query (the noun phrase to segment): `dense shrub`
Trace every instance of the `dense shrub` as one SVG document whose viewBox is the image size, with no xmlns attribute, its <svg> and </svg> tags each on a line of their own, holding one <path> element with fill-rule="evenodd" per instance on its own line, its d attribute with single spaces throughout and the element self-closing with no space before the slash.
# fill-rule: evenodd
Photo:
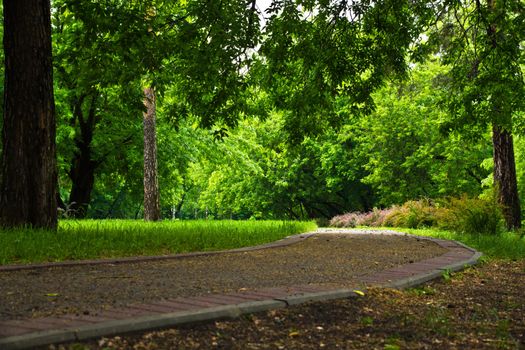
<svg viewBox="0 0 525 350">
<path fill-rule="evenodd" d="M 339 215 L 332 218 L 329 223 L 329 226 L 335 227 L 346 228 L 352 228 L 357 226 L 356 221 L 356 216 L 362 214 L 358 212 L 351 212 L 345 214 Z"/>
<path fill-rule="evenodd" d="M 423 199 L 418 201 L 409 201 L 401 206 L 394 206 L 384 220 L 384 226 L 414 228 L 429 227 L 436 226 L 437 222 L 436 214 L 437 208 L 435 207 L 433 202 L 427 199 Z"/>
<path fill-rule="evenodd" d="M 427 199 L 415 201 L 409 201 L 400 206 L 396 206 L 386 209 L 378 209 L 365 213 L 353 212 L 334 217 L 330 222 L 330 226 L 341 227 L 370 226 L 376 227 L 380 226 L 413 228 L 432 227 L 438 227 L 444 229 L 463 233 L 496 234 L 502 230 L 502 216 L 500 206 L 492 199 L 480 199 L 464 196 L 457 198 L 446 198 L 434 201 Z"/>
<path fill-rule="evenodd" d="M 439 211 L 438 226 L 444 229 L 464 233 L 496 234 L 502 231 L 503 227 L 503 219 L 500 206 L 493 200 L 470 198 L 463 196 L 459 198 L 450 198 L 445 201 L 443 208 Z"/>
<path fill-rule="evenodd" d="M 386 218 L 390 213 L 393 209 L 380 209 L 374 208 L 373 211 L 362 213 L 364 212 L 352 212 L 337 216 L 331 219 L 330 226 L 339 227 L 373 226 L 374 227 L 384 226 L 384 222 Z"/>
</svg>

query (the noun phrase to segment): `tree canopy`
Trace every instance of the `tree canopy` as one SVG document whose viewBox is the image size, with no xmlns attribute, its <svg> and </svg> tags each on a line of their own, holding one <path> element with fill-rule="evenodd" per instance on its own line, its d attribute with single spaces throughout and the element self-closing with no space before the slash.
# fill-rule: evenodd
<svg viewBox="0 0 525 350">
<path fill-rule="evenodd" d="M 153 87 L 157 95 L 157 127 L 160 204 L 164 218 L 328 218 L 346 211 L 365 211 L 414 199 L 462 195 L 479 196 L 497 190 L 509 229 L 521 226 L 519 199 L 525 182 L 523 129 L 524 88 L 523 71 L 524 10 L 522 1 L 417 1 L 274 0 L 264 12 L 257 1 L 234 0 L 134 1 L 110 0 L 100 1 L 54 0 L 50 12 L 53 52 L 53 82 L 56 107 L 58 190 L 57 198 L 63 217 L 143 217 L 142 146 L 143 87 Z M 4 146 L 12 127 L 4 110 Z M 10 176 L 4 160 L 4 181 Z M 6 80 L 5 89 L 13 91 Z"/>
</svg>

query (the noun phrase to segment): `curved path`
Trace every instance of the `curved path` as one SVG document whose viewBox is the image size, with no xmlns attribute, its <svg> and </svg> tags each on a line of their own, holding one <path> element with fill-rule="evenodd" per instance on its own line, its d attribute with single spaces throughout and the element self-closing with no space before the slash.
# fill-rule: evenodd
<svg viewBox="0 0 525 350">
<path fill-rule="evenodd" d="M 388 231 L 322 229 L 312 233 L 294 236 L 266 245 L 221 252 L 187 254 L 169 257 L 154 257 L 22 266 L 0 266 L 0 349 L 23 349 L 53 343 L 82 340 L 97 337 L 227 317 L 236 317 L 242 314 L 267 310 L 305 302 L 358 296 L 368 285 L 401 288 L 410 287 L 440 276 L 447 270 L 455 271 L 476 263 L 481 254 L 456 242 L 414 236 Z"/>
</svg>

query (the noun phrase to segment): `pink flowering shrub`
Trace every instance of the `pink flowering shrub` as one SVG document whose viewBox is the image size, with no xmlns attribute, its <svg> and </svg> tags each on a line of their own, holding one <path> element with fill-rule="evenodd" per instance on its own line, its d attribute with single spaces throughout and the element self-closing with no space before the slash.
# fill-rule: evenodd
<svg viewBox="0 0 525 350">
<path fill-rule="evenodd" d="M 386 218 L 390 213 L 392 209 L 379 209 L 375 208 L 369 212 L 352 212 L 337 216 L 331 219 L 330 226 L 345 228 L 351 227 L 362 226 L 370 226 L 375 227 L 384 226 L 384 222 Z"/>
</svg>

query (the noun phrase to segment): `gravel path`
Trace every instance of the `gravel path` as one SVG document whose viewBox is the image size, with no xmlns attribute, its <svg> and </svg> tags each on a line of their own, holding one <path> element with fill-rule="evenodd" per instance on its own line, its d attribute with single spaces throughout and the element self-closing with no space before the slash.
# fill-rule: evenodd
<svg viewBox="0 0 525 350">
<path fill-rule="evenodd" d="M 356 286 L 360 277 L 388 268 L 441 255 L 446 251 L 434 243 L 407 236 L 357 235 L 317 235 L 290 246 L 239 253 L 227 253 L 208 256 L 188 257 L 162 261 L 88 266 L 58 267 L 6 272 L 0 272 L 0 320 L 56 315 L 66 313 L 92 314 L 97 311 L 113 307 L 178 297 L 193 296 L 240 290 L 303 284 L 317 284 L 341 287 Z"/>
<path fill-rule="evenodd" d="M 250 315 L 233 320 L 223 320 L 174 327 L 170 329 L 93 340 L 88 343 L 67 345 L 63 348 L 51 346 L 47 349 L 81 350 L 212 349 L 246 350 L 281 349 L 320 350 L 327 349 L 363 349 L 370 350 L 399 349 L 408 350 L 437 349 L 525 349 L 525 294 L 522 289 L 525 282 L 525 260 L 510 261 L 492 260 L 457 274 L 446 280 L 440 279 L 415 289 L 402 291 L 387 289 L 369 289 L 364 297 L 342 299 L 304 304 Z"/>
</svg>

